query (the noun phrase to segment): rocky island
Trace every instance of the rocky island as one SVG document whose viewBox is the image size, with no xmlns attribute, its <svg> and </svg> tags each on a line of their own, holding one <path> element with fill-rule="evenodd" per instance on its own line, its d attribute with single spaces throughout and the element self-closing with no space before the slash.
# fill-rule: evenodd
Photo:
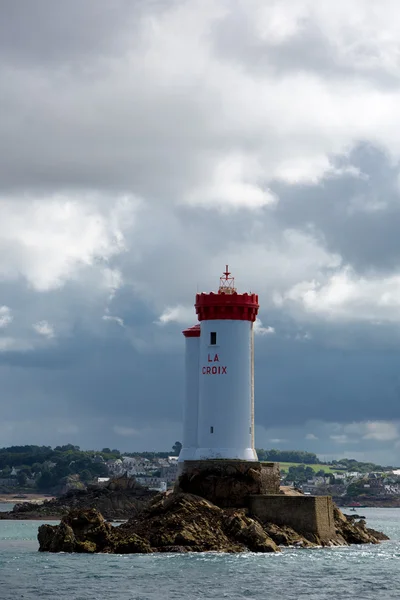
<svg viewBox="0 0 400 600">
<path fill-rule="evenodd" d="M 257 494 L 260 490 L 259 486 L 267 481 L 261 470 L 239 462 L 227 464 L 221 461 L 210 462 L 199 470 L 197 464 L 178 479 L 174 491 L 155 493 L 138 486 L 132 479 L 121 478 L 113 481 L 103 488 L 73 495 L 68 495 L 42 505 L 41 510 L 52 513 L 55 505 L 62 511 L 61 522 L 57 525 L 42 524 L 38 531 L 39 550 L 43 552 L 127 553 L 178 552 L 203 552 L 207 551 L 230 552 L 279 552 L 282 545 L 303 548 L 368 543 L 376 544 L 388 537 L 367 527 L 364 519 L 346 516 L 330 501 L 323 505 L 322 518 L 331 520 L 329 528 L 316 528 L 311 520 L 303 517 L 313 514 L 312 499 L 293 489 L 278 487 L 273 494 Z M 258 511 L 257 502 L 272 501 L 272 512 Z M 294 514 L 304 504 L 299 513 L 303 518 L 294 521 L 285 512 L 286 503 Z M 124 515 L 127 520 L 118 527 L 109 522 Z M 271 472 L 275 480 L 276 472 L 275 466 Z M 24 514 L 20 507 L 16 513 Z M 277 501 L 279 510 L 274 509 Z"/>
<path fill-rule="evenodd" d="M 314 535 L 270 522 L 263 522 L 249 515 L 246 508 L 220 508 L 208 500 L 192 494 L 167 492 L 156 496 L 142 507 L 142 511 L 121 525 L 115 526 L 105 520 L 97 509 L 74 509 L 64 516 L 59 525 L 41 525 L 38 532 L 39 550 L 43 552 L 113 553 L 200 552 L 214 551 L 235 553 L 247 551 L 256 552 L 279 552 L 282 545 L 301 548 L 368 543 L 376 544 L 388 537 L 365 526 L 365 521 L 343 515 L 336 507 L 334 511 L 335 533 L 331 540 L 322 540 Z"/>
</svg>

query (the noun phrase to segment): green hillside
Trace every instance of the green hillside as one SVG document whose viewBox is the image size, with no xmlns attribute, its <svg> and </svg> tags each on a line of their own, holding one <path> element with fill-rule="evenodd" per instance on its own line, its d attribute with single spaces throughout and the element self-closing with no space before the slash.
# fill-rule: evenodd
<svg viewBox="0 0 400 600">
<path fill-rule="evenodd" d="M 307 464 L 303 466 L 312 468 L 314 472 L 323 471 L 326 473 L 339 473 L 344 471 L 342 470 L 333 468 L 327 465 L 323 464 Z M 283 471 L 287 472 L 290 467 L 297 467 L 305 463 L 287 462 L 280 462 L 280 468 L 283 473 Z"/>
</svg>

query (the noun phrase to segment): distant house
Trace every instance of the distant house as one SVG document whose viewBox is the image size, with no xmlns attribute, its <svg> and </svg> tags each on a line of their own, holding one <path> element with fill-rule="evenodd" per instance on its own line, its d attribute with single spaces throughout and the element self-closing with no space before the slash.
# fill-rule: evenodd
<svg viewBox="0 0 400 600">
<path fill-rule="evenodd" d="M 142 477 L 137 477 L 136 479 L 137 483 L 138 483 L 142 485 L 151 489 L 160 489 L 161 485 L 161 483 L 164 483 L 161 477 L 144 476 Z"/>
<path fill-rule="evenodd" d="M 111 459 L 106 462 L 106 466 L 108 470 L 108 472 L 114 475 L 117 475 L 122 474 L 123 470 L 123 465 L 122 460 L 118 459 Z"/>
<path fill-rule="evenodd" d="M 9 486 L 15 486 L 16 481 L 14 480 L 16 479 L 3 477 L 1 478 L 0 479 L 0 485 Z"/>
<path fill-rule="evenodd" d="M 98 477 L 97 479 L 97 483 L 100 484 L 105 484 L 110 481 L 110 477 Z"/>
<path fill-rule="evenodd" d="M 98 464 L 105 463 L 105 462 L 104 458 L 100 455 L 97 454 L 92 457 L 92 462 Z"/>
</svg>

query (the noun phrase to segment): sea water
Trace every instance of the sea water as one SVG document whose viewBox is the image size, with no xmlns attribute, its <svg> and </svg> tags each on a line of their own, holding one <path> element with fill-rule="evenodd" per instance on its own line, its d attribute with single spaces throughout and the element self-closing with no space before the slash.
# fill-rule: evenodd
<svg viewBox="0 0 400 600">
<path fill-rule="evenodd" d="M 383 600 L 400 598 L 400 509 L 362 509 L 358 511 L 366 516 L 368 525 L 388 534 L 392 539 L 381 544 L 319 549 L 284 549 L 281 553 L 271 554 L 246 553 L 235 555 L 210 553 L 194 554 L 114 555 L 51 554 L 38 552 L 37 531 L 40 521 L 0 521 L 0 600 L 35 600 L 44 598 L 60 600 L 186 600 L 221 599 L 321 600 L 326 599 Z"/>
</svg>

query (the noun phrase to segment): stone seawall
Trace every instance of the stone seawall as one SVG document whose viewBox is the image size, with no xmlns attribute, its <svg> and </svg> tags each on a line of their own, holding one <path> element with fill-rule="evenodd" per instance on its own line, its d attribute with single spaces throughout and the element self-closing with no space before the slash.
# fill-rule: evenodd
<svg viewBox="0 0 400 600">
<path fill-rule="evenodd" d="M 251 515 L 257 517 L 262 523 L 274 523 L 278 525 L 291 527 L 306 536 L 314 537 L 324 543 L 334 539 L 336 534 L 335 529 L 334 514 L 332 498 L 329 496 L 287 496 L 282 494 L 280 495 L 251 495 L 248 499 L 249 510 Z"/>
<path fill-rule="evenodd" d="M 260 494 L 279 494 L 280 472 L 278 463 L 272 463 L 226 459 L 214 459 L 216 460 L 184 461 L 182 470 L 175 485 L 175 491 L 198 495 L 223 508 L 230 507 L 246 507 L 248 503 L 248 496 Z"/>
</svg>

